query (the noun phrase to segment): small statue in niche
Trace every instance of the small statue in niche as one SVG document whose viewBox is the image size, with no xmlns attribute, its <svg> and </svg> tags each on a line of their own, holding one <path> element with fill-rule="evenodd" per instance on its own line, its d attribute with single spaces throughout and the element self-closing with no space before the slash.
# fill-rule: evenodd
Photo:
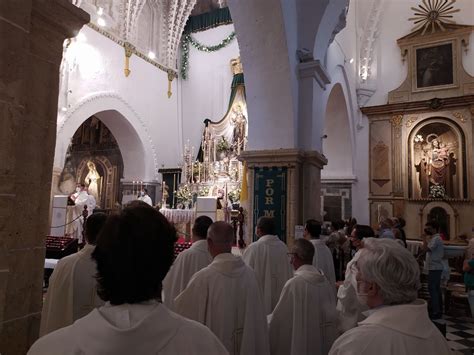
<svg viewBox="0 0 474 355">
<path fill-rule="evenodd" d="M 444 143 L 436 134 L 429 134 L 426 139 L 426 144 L 421 144 L 422 157 L 418 164 L 414 165 L 418 174 L 421 196 L 425 198 L 430 197 L 441 198 L 447 196 L 454 197 L 453 177 L 456 173 L 456 159 L 453 151 L 453 145 Z"/>
<path fill-rule="evenodd" d="M 88 161 L 87 164 L 89 171 L 85 178 L 86 185 L 87 183 L 88 185 L 88 193 L 94 197 L 98 204 L 100 200 L 100 187 L 101 177 L 97 171 L 96 166 L 92 161 Z"/>
<path fill-rule="evenodd" d="M 247 121 L 240 104 L 238 104 L 233 109 L 233 113 L 231 117 L 231 122 L 234 127 L 233 130 L 232 144 L 236 149 L 238 153 L 245 148 L 246 132 L 246 127 Z"/>
</svg>

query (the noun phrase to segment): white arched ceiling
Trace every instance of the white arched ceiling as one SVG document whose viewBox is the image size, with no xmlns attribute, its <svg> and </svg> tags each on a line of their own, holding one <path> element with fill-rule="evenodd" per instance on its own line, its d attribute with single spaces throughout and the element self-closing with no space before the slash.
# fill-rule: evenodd
<svg viewBox="0 0 474 355">
<path fill-rule="evenodd" d="M 328 136 L 323 141 L 323 152 L 328 160 L 328 164 L 323 168 L 322 175 L 323 179 L 332 179 L 336 180 L 353 179 L 353 161 L 351 133 L 349 121 L 348 109 L 341 84 L 337 83 L 333 87 L 328 99 L 326 108 L 324 134 Z"/>
<path fill-rule="evenodd" d="M 154 145 L 147 128 L 143 121 L 137 114 L 124 100 L 113 94 L 109 93 L 102 93 L 104 94 L 94 95 L 82 101 L 74 108 L 69 112 L 67 116 L 58 123 L 58 129 L 55 153 L 55 167 L 63 168 L 67 149 L 75 132 L 85 120 L 94 115 L 98 117 L 110 130 L 117 142 L 122 154 L 124 166 L 124 179 L 129 180 L 140 180 L 149 181 L 158 177 L 158 172 L 157 159 Z"/>
</svg>

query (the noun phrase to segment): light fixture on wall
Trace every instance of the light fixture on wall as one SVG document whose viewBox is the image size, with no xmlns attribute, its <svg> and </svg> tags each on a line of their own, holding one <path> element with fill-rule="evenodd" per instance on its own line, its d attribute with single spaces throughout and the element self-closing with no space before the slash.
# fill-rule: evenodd
<svg viewBox="0 0 474 355">
<path fill-rule="evenodd" d="M 106 23 L 104 19 L 100 17 L 99 17 L 97 21 L 97 24 L 101 27 L 105 27 L 106 25 Z"/>
<path fill-rule="evenodd" d="M 66 112 L 68 110 L 67 107 L 62 107 L 61 110 L 62 112 Z"/>
<path fill-rule="evenodd" d="M 103 8 L 102 7 L 98 7 L 97 15 L 98 14 L 100 16 L 102 16 L 104 12 L 103 13 Z"/>
<path fill-rule="evenodd" d="M 148 53 L 148 57 L 153 60 L 157 57 L 156 56 L 154 52 L 153 51 L 149 51 Z"/>
<path fill-rule="evenodd" d="M 349 62 L 351 65 L 354 61 L 354 58 L 350 58 Z"/>
</svg>

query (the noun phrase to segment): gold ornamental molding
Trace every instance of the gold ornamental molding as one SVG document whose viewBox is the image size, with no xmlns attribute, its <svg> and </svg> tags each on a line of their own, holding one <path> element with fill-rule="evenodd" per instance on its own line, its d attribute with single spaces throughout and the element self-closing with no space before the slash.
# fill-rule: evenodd
<svg viewBox="0 0 474 355">
<path fill-rule="evenodd" d="M 413 21 L 415 26 L 412 28 L 411 32 L 417 31 L 422 29 L 421 35 L 424 35 L 428 30 L 434 34 L 437 30 L 446 31 L 445 26 L 457 23 L 452 20 L 453 16 L 452 14 L 459 12 L 461 9 L 454 9 L 455 0 L 423 0 L 423 4 L 418 5 L 418 7 L 410 7 L 414 12 L 414 17 L 409 18 L 408 21 Z"/>
<path fill-rule="evenodd" d="M 413 116 L 408 118 L 405 124 L 406 127 L 409 128 L 413 125 L 412 124 L 418 120 L 418 116 Z"/>
<path fill-rule="evenodd" d="M 133 46 L 132 53 L 145 61 L 153 65 L 159 69 L 167 73 L 172 72 L 175 78 L 179 77 L 178 76 L 177 71 L 173 69 L 167 67 L 158 62 L 151 59 L 146 55 L 138 50 Z M 120 39 L 108 32 L 96 25 L 90 22 L 88 26 L 97 32 L 121 46 L 125 48 L 125 44 L 126 42 Z"/>
<path fill-rule="evenodd" d="M 390 121 L 393 127 L 398 128 L 400 128 L 402 124 L 403 119 L 403 115 L 393 115 Z"/>
<path fill-rule="evenodd" d="M 457 112 L 453 112 L 453 116 L 459 120 L 463 123 L 467 122 L 467 118 L 461 113 L 463 112 L 455 111 Z"/>
</svg>

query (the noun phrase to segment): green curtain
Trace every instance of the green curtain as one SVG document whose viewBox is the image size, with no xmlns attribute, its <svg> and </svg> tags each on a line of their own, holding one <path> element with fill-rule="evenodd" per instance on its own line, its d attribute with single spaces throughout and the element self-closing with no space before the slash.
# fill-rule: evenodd
<svg viewBox="0 0 474 355">
<path fill-rule="evenodd" d="M 240 74 L 236 74 L 233 76 L 233 80 L 231 86 L 231 93 L 229 103 L 229 110 L 231 106 L 236 94 L 238 86 L 242 85 L 244 89 L 244 95 L 246 99 L 245 85 L 244 78 L 244 74 L 242 73 L 238 73 Z"/>
<path fill-rule="evenodd" d="M 194 16 L 190 16 L 185 26 L 184 30 L 184 34 L 202 31 L 223 25 L 232 23 L 232 19 L 228 7 L 220 8 L 200 15 Z"/>
</svg>

